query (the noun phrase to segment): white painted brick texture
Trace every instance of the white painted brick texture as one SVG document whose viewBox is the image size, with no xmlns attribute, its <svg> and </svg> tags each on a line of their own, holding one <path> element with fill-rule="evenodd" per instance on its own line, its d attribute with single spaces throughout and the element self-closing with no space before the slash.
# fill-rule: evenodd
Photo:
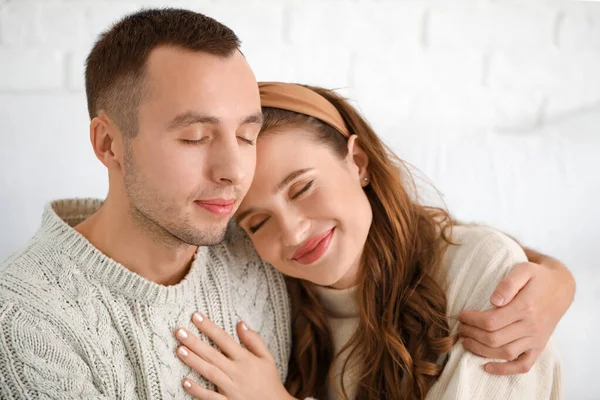
<svg viewBox="0 0 600 400">
<path fill-rule="evenodd" d="M 279 1 L 189 0 L 168 3 L 205 12 L 231 26 L 242 38 L 245 51 L 259 78 L 299 81 L 340 88 L 360 103 L 375 125 L 384 126 L 405 122 L 410 127 L 446 126 L 455 129 L 472 129 L 543 124 L 545 120 L 600 102 L 600 81 L 597 77 L 600 61 L 600 4 L 589 2 L 534 1 L 530 2 L 458 0 L 451 1 L 337 0 Z M 143 6 L 164 5 L 161 1 L 72 0 L 56 1 L 13 0 L 0 3 L 0 54 L 2 58 L 0 90 L 15 91 L 57 90 L 66 92 L 83 90 L 83 65 L 86 55 L 98 34 L 120 17 Z M 390 122 L 381 99 L 389 99 L 394 112 Z"/>
<path fill-rule="evenodd" d="M 483 221 L 512 233 L 526 243 L 565 260 L 579 281 L 577 301 L 555 334 L 563 358 L 567 399 L 597 399 L 600 387 L 595 376 L 595 360 L 600 359 L 600 343 L 593 334 L 600 331 L 596 307 L 600 290 L 597 247 L 600 234 L 600 215 L 597 204 L 600 192 L 600 1 L 543 0 L 89 0 L 0 0 L 0 227 L 0 260 L 25 242 L 37 226 L 42 205 L 52 198 L 71 196 L 105 196 L 107 186 L 105 172 L 89 147 L 83 75 L 85 57 L 99 34 L 124 15 L 142 7 L 163 6 L 184 7 L 203 12 L 231 26 L 242 39 L 243 49 L 259 80 L 281 80 L 314 84 L 337 89 L 354 101 L 385 140 L 402 157 L 415 165 L 444 193 L 446 203 L 458 219 Z"/>
</svg>

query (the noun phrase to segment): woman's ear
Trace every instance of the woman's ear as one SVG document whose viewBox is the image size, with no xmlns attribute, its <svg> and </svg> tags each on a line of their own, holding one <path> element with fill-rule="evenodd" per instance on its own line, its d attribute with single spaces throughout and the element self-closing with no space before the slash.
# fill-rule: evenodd
<svg viewBox="0 0 600 400">
<path fill-rule="evenodd" d="M 350 136 L 348 140 L 348 161 L 351 167 L 357 171 L 357 177 L 360 181 L 363 187 L 367 185 L 369 181 L 368 170 L 368 166 L 369 160 L 366 152 L 362 148 L 358 136 L 355 134 Z"/>
</svg>

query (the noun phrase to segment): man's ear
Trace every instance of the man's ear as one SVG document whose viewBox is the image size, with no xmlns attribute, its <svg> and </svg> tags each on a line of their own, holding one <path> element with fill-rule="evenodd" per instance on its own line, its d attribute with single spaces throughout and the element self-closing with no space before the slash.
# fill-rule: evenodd
<svg viewBox="0 0 600 400">
<path fill-rule="evenodd" d="M 357 173 L 357 177 L 360 181 L 363 187 L 367 185 L 369 181 L 368 167 L 369 161 L 368 157 L 366 153 L 362 148 L 358 136 L 355 134 L 350 136 L 348 140 L 348 161 L 352 167 L 356 169 Z"/>
<path fill-rule="evenodd" d="M 104 111 L 100 111 L 97 116 L 92 119 L 90 123 L 90 140 L 96 157 L 108 168 L 120 167 L 123 160 L 123 138 L 121 132 L 117 126 Z"/>
</svg>

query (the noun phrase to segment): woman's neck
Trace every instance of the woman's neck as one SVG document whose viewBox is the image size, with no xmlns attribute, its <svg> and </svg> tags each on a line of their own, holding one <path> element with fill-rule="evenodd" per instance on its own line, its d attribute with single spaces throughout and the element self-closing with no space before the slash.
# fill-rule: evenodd
<svg viewBox="0 0 600 400">
<path fill-rule="evenodd" d="M 358 278 L 359 272 L 361 268 L 361 263 L 362 255 L 358 257 L 358 258 L 340 279 L 333 284 L 328 287 L 335 289 L 347 289 L 355 286 L 359 283 Z"/>
<path fill-rule="evenodd" d="M 318 286 L 315 291 L 321 305 L 324 309 L 329 317 L 336 318 L 358 318 L 360 314 L 360 309 L 358 301 L 358 286 L 340 290 L 329 287 Z"/>
</svg>

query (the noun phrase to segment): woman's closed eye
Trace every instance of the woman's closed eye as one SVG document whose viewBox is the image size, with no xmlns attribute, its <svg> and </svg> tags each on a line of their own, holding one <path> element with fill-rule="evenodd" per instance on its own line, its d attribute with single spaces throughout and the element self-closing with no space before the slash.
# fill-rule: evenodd
<svg viewBox="0 0 600 400">
<path fill-rule="evenodd" d="M 296 185 L 301 187 L 298 191 L 294 193 L 295 186 L 291 190 L 292 194 L 290 195 L 292 200 L 299 198 L 303 194 L 307 192 L 312 186 L 315 180 L 312 180 L 307 183 L 303 185 Z M 254 234 L 268 221 L 269 217 L 266 217 L 259 222 L 250 225 L 247 231 L 251 234 Z"/>
<path fill-rule="evenodd" d="M 299 190 L 295 193 L 292 194 L 291 197 L 292 200 L 296 199 L 309 190 L 312 186 L 314 182 L 314 180 L 312 180 L 307 183 Z"/>
<path fill-rule="evenodd" d="M 268 219 L 267 217 L 260 222 L 254 225 L 251 225 L 248 229 L 248 231 L 252 234 L 256 233 L 257 230 L 261 228 Z"/>
</svg>

